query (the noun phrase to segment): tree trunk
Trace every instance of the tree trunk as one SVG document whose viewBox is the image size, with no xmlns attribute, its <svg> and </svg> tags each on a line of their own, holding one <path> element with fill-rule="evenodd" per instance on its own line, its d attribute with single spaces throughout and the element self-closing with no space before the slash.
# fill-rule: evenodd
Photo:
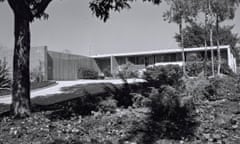
<svg viewBox="0 0 240 144">
<path fill-rule="evenodd" d="M 211 62 L 212 74 L 213 78 L 215 75 L 214 62 L 214 52 L 212 48 L 211 50 Z M 210 46 L 213 47 L 213 35 L 212 26 L 210 29 Z"/>
<path fill-rule="evenodd" d="M 205 37 L 204 44 L 205 48 L 204 55 L 204 76 L 207 77 L 207 42 L 208 30 L 207 26 L 208 20 L 208 12 L 206 12 L 205 15 Z"/>
<path fill-rule="evenodd" d="M 204 76 L 207 77 L 207 42 L 205 38 L 204 43 L 205 48 L 204 53 Z"/>
<path fill-rule="evenodd" d="M 210 24 L 209 28 L 210 34 L 210 40 L 211 54 L 211 62 L 212 74 L 213 78 L 215 76 L 214 61 L 214 52 L 212 48 L 213 46 L 213 35 L 212 22 L 208 23 Z M 210 18 L 212 18 L 212 9 L 210 0 L 208 0 L 208 7 Z"/>
<path fill-rule="evenodd" d="M 13 75 L 12 96 L 12 104 L 11 109 L 15 117 L 25 117 L 29 115 L 30 115 L 30 105 L 31 107 L 30 100 L 30 78 L 29 74 L 30 44 L 30 22 L 20 15 L 19 15 L 15 13 L 15 24 L 14 26 L 15 30 L 14 34 L 15 38 L 14 57 L 13 64 Z"/>
<path fill-rule="evenodd" d="M 181 37 L 181 41 L 182 55 L 182 61 L 183 73 L 185 77 L 186 75 L 186 71 L 185 58 L 184 45 L 184 41 L 183 37 L 184 39 L 183 32 L 182 24 L 183 22 L 182 23 L 183 19 L 181 17 L 181 21 L 179 25 L 179 29 Z"/>
<path fill-rule="evenodd" d="M 217 74 L 220 75 L 221 71 L 220 72 L 221 68 L 221 54 L 220 49 L 219 45 L 220 47 L 219 41 L 217 38 L 217 46 L 218 60 L 218 65 Z"/>
<path fill-rule="evenodd" d="M 219 39 L 219 35 L 218 37 L 219 33 L 219 25 L 218 14 L 216 17 L 216 31 L 217 45 L 217 49 L 218 59 L 218 63 L 217 74 L 220 75 L 221 65 L 221 55 L 220 49 L 219 45 L 220 47 Z"/>
</svg>

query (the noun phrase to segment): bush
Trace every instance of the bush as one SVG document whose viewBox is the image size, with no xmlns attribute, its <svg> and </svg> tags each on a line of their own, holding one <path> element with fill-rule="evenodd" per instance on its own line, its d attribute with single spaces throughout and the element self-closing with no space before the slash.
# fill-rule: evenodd
<svg viewBox="0 0 240 144">
<path fill-rule="evenodd" d="M 188 76 L 197 76 L 202 72 L 204 71 L 204 66 L 203 62 L 187 62 L 186 65 L 186 71 Z M 209 74 L 207 75 L 211 74 L 211 70 L 210 72 L 208 67 L 208 72 Z"/>
<path fill-rule="evenodd" d="M 0 60 L 0 88 L 3 89 L 9 89 L 11 84 L 11 83 L 9 75 L 9 71 L 7 65 L 8 64 L 4 61 Z"/>
<path fill-rule="evenodd" d="M 108 96 L 102 95 L 93 95 L 87 94 L 85 95 L 80 97 L 76 99 L 64 102 L 63 107 L 64 105 L 64 109 L 70 113 L 73 113 L 83 115 L 87 115 L 91 114 L 92 111 L 99 111 L 100 105 L 101 102 L 105 100 Z"/>
<path fill-rule="evenodd" d="M 123 78 L 121 77 L 128 78 L 137 78 L 139 75 L 139 73 L 137 69 L 134 69 L 134 66 L 129 65 L 131 64 L 125 64 L 127 65 L 122 65 L 120 69 L 117 74 L 118 77 Z"/>
<path fill-rule="evenodd" d="M 179 99 L 178 98 L 178 94 L 175 88 L 174 88 L 170 86 L 163 86 L 160 90 L 156 89 L 153 89 L 151 94 L 150 95 L 151 103 L 151 107 L 152 115 L 154 118 L 161 119 L 171 119 L 177 115 L 178 108 L 180 107 Z"/>
<path fill-rule="evenodd" d="M 210 100 L 214 100 L 227 99 L 234 100 L 239 99 L 239 93 L 238 95 L 239 87 L 237 79 L 229 76 L 219 76 L 210 79 L 210 86 L 206 89 L 208 90 L 210 94 L 208 98 Z"/>
<path fill-rule="evenodd" d="M 165 66 L 156 66 L 147 68 L 145 72 L 144 73 L 144 77 L 150 84 L 150 86 L 157 87 L 159 88 L 162 85 L 169 85 L 174 87 L 178 87 L 181 83 L 181 79 L 183 75 L 182 68 L 178 65 L 167 65 Z"/>
<path fill-rule="evenodd" d="M 122 88 L 114 95 L 114 99 L 116 99 L 118 103 L 118 106 L 122 106 L 126 108 L 127 107 L 132 105 L 132 95 L 130 95 L 131 90 L 129 85 L 126 81 L 125 79 L 124 82 L 124 83 Z"/>
<path fill-rule="evenodd" d="M 184 84 L 185 82 L 185 87 L 183 91 L 184 95 L 191 96 L 194 103 L 197 104 L 206 99 L 211 95 L 210 91 L 207 89 L 210 87 L 210 83 L 208 79 L 202 75 L 197 76 L 199 77 L 193 78 L 188 78 L 183 80 Z"/>
<path fill-rule="evenodd" d="M 79 69 L 79 78 L 84 79 L 98 79 L 98 72 L 95 71 L 90 69 L 86 69 L 82 68 L 84 69 Z"/>
<path fill-rule="evenodd" d="M 99 103 L 98 110 L 102 112 L 115 112 L 117 107 L 117 101 L 111 98 L 107 98 L 109 99 L 104 100 Z"/>
<path fill-rule="evenodd" d="M 187 62 L 186 65 L 186 71 L 189 76 L 197 76 L 202 72 L 204 72 L 204 62 L 196 61 L 194 62 Z M 231 76 L 235 76 L 234 72 L 231 70 L 226 62 L 222 63 L 221 67 L 220 72 L 223 74 Z M 210 76 L 212 75 L 212 66 L 211 62 L 208 61 L 207 64 L 207 75 Z M 214 64 L 214 68 L 216 74 L 217 72 L 217 63 L 215 60 Z"/>
<path fill-rule="evenodd" d="M 104 75 L 104 77 L 112 77 L 111 71 L 110 68 L 111 70 L 110 66 L 106 66 L 108 67 L 105 67 L 102 71 Z"/>
<path fill-rule="evenodd" d="M 133 95 L 132 99 L 133 103 L 132 106 L 135 108 L 146 107 L 150 107 L 151 105 L 151 99 L 148 97 L 144 96 L 140 94 L 134 93 L 135 94 L 131 94 Z"/>
</svg>

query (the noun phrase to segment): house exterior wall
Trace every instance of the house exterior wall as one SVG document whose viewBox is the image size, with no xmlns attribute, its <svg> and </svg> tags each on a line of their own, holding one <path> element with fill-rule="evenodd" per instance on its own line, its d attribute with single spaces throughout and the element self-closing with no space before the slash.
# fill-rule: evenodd
<svg viewBox="0 0 240 144">
<path fill-rule="evenodd" d="M 126 64 L 130 64 L 131 67 L 135 67 L 131 69 L 142 69 L 150 65 L 160 65 L 175 64 L 182 65 L 182 60 L 181 51 L 179 50 L 173 51 L 175 50 L 170 50 L 172 51 L 166 51 L 150 52 L 146 52 L 119 54 L 115 54 L 107 56 L 108 55 L 104 55 L 104 59 L 107 59 L 111 61 L 108 63 L 104 63 L 104 67 L 110 67 L 108 72 L 111 72 L 114 76 L 120 69 L 121 71 L 121 66 L 125 65 Z M 230 47 L 228 46 L 222 46 L 220 47 L 222 62 L 224 62 L 224 60 L 235 73 L 237 72 L 236 59 L 232 53 L 231 54 Z M 192 55 L 196 55 L 198 60 L 203 60 L 204 58 L 205 48 L 201 47 L 203 48 L 193 48 L 185 49 L 185 60 L 187 61 L 191 61 L 192 57 Z M 214 59 L 217 60 L 217 51 L 216 47 L 208 47 L 207 50 L 208 60 L 211 60 L 211 49 L 213 49 L 214 53 Z M 99 65 L 100 68 L 102 64 L 97 62 L 103 58 L 100 56 L 96 56 L 95 59 L 96 61 Z"/>
<path fill-rule="evenodd" d="M 68 54 L 58 52 L 48 51 L 47 58 L 48 56 L 48 72 L 49 80 L 75 80 L 81 78 L 82 78 L 82 76 L 79 72 L 80 69 L 90 69 L 95 71 L 98 72 L 100 71 L 97 65 L 93 59 L 85 56 Z"/>
<path fill-rule="evenodd" d="M 47 51 L 47 47 L 46 46 L 42 46 L 40 47 L 32 47 L 30 51 L 30 72 L 31 76 L 34 72 L 34 74 L 38 73 L 39 74 L 41 78 L 40 79 L 44 81 L 48 79 L 47 74 L 47 69 L 46 65 L 47 61 L 46 55 Z M 12 77 L 13 67 L 13 49 L 3 47 L 5 48 L 0 48 L 0 59 L 1 59 L 6 61 L 9 68 L 10 77 Z"/>
<path fill-rule="evenodd" d="M 182 65 L 181 51 L 177 50 L 176 51 L 164 52 L 161 51 L 157 52 L 140 52 L 140 54 L 130 54 L 113 55 L 101 57 L 90 57 L 51 51 L 49 51 L 45 45 L 41 47 L 32 47 L 30 54 L 30 68 L 31 76 L 35 74 L 41 75 L 40 79 L 44 81 L 47 80 L 75 80 L 83 77 L 81 75 L 79 72 L 80 69 L 90 69 L 95 71 L 99 73 L 99 74 L 104 73 L 106 77 L 111 75 L 115 76 L 122 67 L 124 65 L 130 65 L 130 69 L 134 70 L 143 69 L 147 66 L 154 65 L 160 65 L 175 64 Z M 236 59 L 232 53 L 229 46 L 225 46 L 220 49 L 222 61 L 226 61 L 229 66 L 233 71 L 233 72 L 237 72 Z M 0 59 L 5 60 L 7 63 L 9 68 L 10 74 L 12 77 L 13 53 L 13 49 L 11 49 L 0 47 Z M 192 55 L 198 55 L 203 61 L 204 53 L 205 49 L 201 48 L 194 49 L 185 51 L 186 61 L 191 60 Z M 208 49 L 208 59 L 210 60 L 211 56 L 210 49 Z M 215 59 L 217 59 L 217 51 L 215 47 L 214 51 Z"/>
<path fill-rule="evenodd" d="M 37 76 L 37 78 L 41 81 L 54 80 L 74 80 L 78 79 L 82 76 L 80 75 L 79 74 L 79 69 L 90 69 L 96 71 L 100 73 L 101 72 L 99 68 L 94 59 L 85 56 L 68 54 L 64 53 L 49 51 L 48 50 L 46 46 L 42 46 L 40 47 L 32 47 L 30 53 L 30 68 L 31 80 L 35 80 Z M 0 47 L 0 59 L 6 61 L 9 68 L 10 76 L 11 77 L 12 77 L 13 65 L 13 49 L 5 48 Z"/>
</svg>

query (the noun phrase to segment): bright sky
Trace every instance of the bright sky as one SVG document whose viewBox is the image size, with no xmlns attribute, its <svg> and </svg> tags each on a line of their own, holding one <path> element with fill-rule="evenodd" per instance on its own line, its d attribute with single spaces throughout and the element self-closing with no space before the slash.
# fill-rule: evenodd
<svg viewBox="0 0 240 144">
<path fill-rule="evenodd" d="M 72 54 L 91 55 L 124 52 L 129 52 L 155 50 L 173 48 L 177 47 L 174 37 L 175 33 L 178 32 L 178 28 L 176 24 L 170 24 L 167 22 L 163 21 L 162 14 L 167 8 L 166 4 L 162 4 L 159 6 L 154 6 L 148 3 L 144 3 L 140 1 L 133 3 L 131 9 L 123 11 L 119 13 L 112 13 L 110 18 L 105 24 L 94 16 L 93 16 L 88 6 L 89 0 L 54 0 L 48 7 L 47 12 L 50 16 L 48 20 L 36 20 L 31 26 L 32 37 L 31 46 L 38 46 L 47 45 L 49 50 L 60 51 L 69 50 Z M 14 46 L 13 27 L 13 15 L 10 8 L 6 2 L 0 4 L 0 46 L 4 46 L 10 48 Z M 238 9 L 235 19 L 227 24 L 235 24 L 234 33 L 240 33 L 240 10 Z"/>
</svg>

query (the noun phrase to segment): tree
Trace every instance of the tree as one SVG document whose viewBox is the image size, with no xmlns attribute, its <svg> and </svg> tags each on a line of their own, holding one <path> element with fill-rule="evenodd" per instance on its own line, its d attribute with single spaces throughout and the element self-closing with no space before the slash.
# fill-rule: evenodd
<svg viewBox="0 0 240 144">
<path fill-rule="evenodd" d="M 235 16 L 235 12 L 238 6 L 239 6 L 240 0 L 211 0 L 210 3 L 210 7 L 211 5 L 212 12 L 215 18 L 215 22 L 217 35 L 216 39 L 217 39 L 218 63 L 218 75 L 220 74 L 221 64 L 221 55 L 219 45 L 220 45 L 220 41 L 218 37 L 219 33 L 219 24 L 227 19 L 233 19 Z"/>
<path fill-rule="evenodd" d="M 170 23 L 173 22 L 179 25 L 179 33 L 181 37 L 180 47 L 182 48 L 182 55 L 183 67 L 183 71 L 184 75 L 186 75 L 185 62 L 184 45 L 184 33 L 182 29 L 183 29 L 183 22 L 191 22 L 193 19 L 198 13 L 198 9 L 196 9 L 198 5 L 198 1 L 196 0 L 166 0 L 167 4 L 170 5 L 170 9 L 165 12 L 163 16 L 164 18 L 164 20 L 168 20 Z"/>
<path fill-rule="evenodd" d="M 194 22 L 187 26 L 183 29 L 184 33 L 184 46 L 185 48 L 196 47 L 204 47 L 205 33 L 204 31 L 205 27 L 203 24 L 194 23 Z M 234 27 L 234 25 L 229 26 L 227 25 L 223 26 L 220 26 L 219 28 L 219 32 L 218 36 L 220 44 L 221 45 L 230 45 L 232 49 L 233 50 L 235 51 L 234 47 L 240 39 L 237 33 L 233 33 L 232 30 Z M 213 45 L 217 45 L 217 37 L 216 26 L 213 26 Z M 181 42 L 181 38 L 180 34 L 177 33 L 175 36 L 176 41 L 179 43 Z M 210 46 L 210 35 L 208 35 L 207 40 L 207 46 Z"/>
<path fill-rule="evenodd" d="M 207 39 L 205 33 L 205 27 L 203 24 L 193 23 L 189 24 L 191 25 L 185 26 L 187 27 L 183 29 L 184 33 L 184 46 L 185 48 L 196 47 L 203 47 L 206 39 L 206 45 L 208 46 L 211 46 L 211 42 L 210 35 L 207 35 Z M 231 49 L 235 55 L 238 55 L 239 51 L 235 46 L 240 40 L 240 38 L 237 33 L 233 33 L 232 30 L 234 27 L 234 25 L 229 26 L 227 25 L 225 26 L 220 26 L 218 31 L 217 33 L 216 26 L 213 26 L 212 28 L 213 32 L 212 33 L 212 45 L 217 45 L 217 40 L 218 40 L 220 45 L 230 45 Z M 176 34 L 175 37 L 176 41 L 179 43 L 181 42 L 181 38 L 180 34 Z M 237 56 L 237 58 L 239 62 L 239 58 Z"/>
<path fill-rule="evenodd" d="M 43 17 L 47 18 L 48 15 L 44 13 L 45 10 L 51 1 L 52 0 L 8 0 L 8 4 L 9 4 L 13 12 L 14 16 L 14 35 L 15 39 L 13 65 L 13 73 L 12 96 L 12 104 L 11 109 L 13 113 L 16 117 L 22 117 L 26 116 L 30 114 L 30 77 L 29 68 L 30 46 L 30 24 L 35 18 L 39 18 Z"/>
<path fill-rule="evenodd" d="M 125 8 L 131 8 L 130 3 L 131 2 L 136 1 L 134 0 L 92 0 L 90 3 L 90 8 L 95 16 L 99 18 L 105 22 L 109 18 L 111 9 L 112 10 L 115 11 L 119 11 Z M 143 0 L 143 2 L 150 2 L 154 4 L 154 5 L 158 5 L 160 4 L 162 0 Z"/>
<path fill-rule="evenodd" d="M 29 70 L 30 52 L 30 44 L 31 40 L 30 31 L 30 23 L 34 21 L 34 19 L 39 18 L 49 18 L 45 11 L 48 6 L 53 0 L 7 0 L 7 1 L 13 12 L 14 16 L 14 35 L 15 39 L 13 65 L 13 74 L 12 97 L 12 101 L 11 110 L 15 117 L 24 117 L 30 115 L 31 110 L 30 95 L 30 74 Z M 119 11 L 125 8 L 130 8 L 130 2 L 135 0 L 92 0 L 89 5 L 94 14 L 101 19 L 105 21 L 109 18 L 109 14 L 111 10 L 115 11 Z M 159 4 L 162 0 L 142 0 L 145 1 L 151 2 L 154 4 Z M 6 0 L 0 0 L 1 3 Z"/>
</svg>

